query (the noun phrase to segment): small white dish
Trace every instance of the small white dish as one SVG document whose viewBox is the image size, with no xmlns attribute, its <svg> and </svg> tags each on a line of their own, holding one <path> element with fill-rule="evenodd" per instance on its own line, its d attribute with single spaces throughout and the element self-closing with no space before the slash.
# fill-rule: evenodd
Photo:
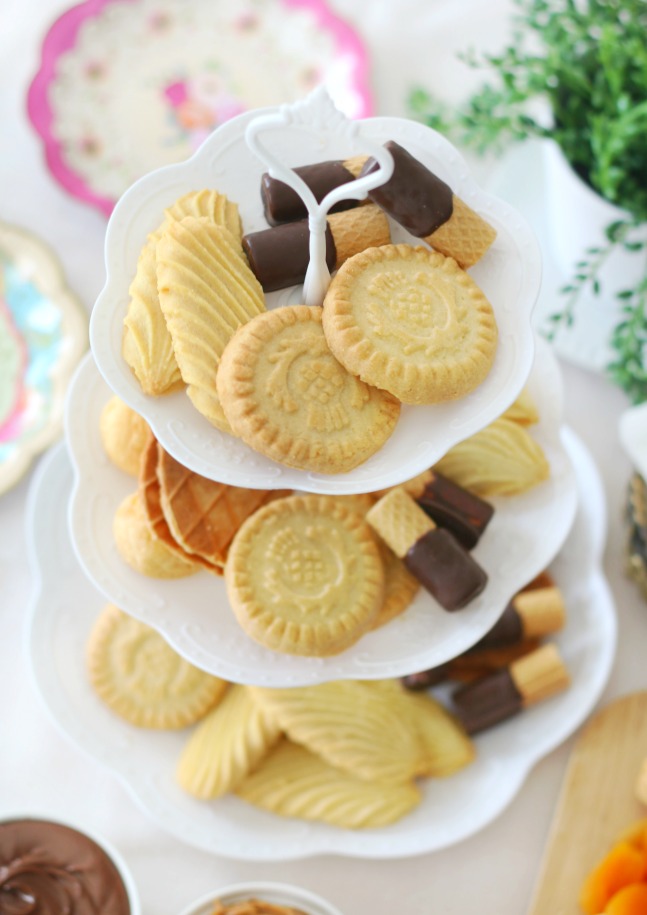
<svg viewBox="0 0 647 915">
<path fill-rule="evenodd" d="M 463 158 L 447 139 L 424 125 L 401 118 L 370 118 L 357 122 L 360 129 L 353 141 L 330 125 L 339 123 L 339 113 L 310 103 L 298 112 L 299 125 L 269 131 L 267 141 L 276 156 L 295 166 L 362 153 L 362 137 L 381 143 L 393 138 L 446 181 L 459 196 L 493 225 L 498 234 L 494 244 L 470 273 L 491 302 L 500 332 L 495 364 L 482 385 L 460 400 L 435 405 L 404 407 L 394 433 L 377 454 L 347 474 L 325 475 L 291 469 L 265 458 L 234 437 L 215 429 L 196 411 L 184 391 L 156 398 L 145 395 L 122 355 L 123 322 L 129 298 L 128 289 L 135 274 L 138 256 L 147 236 L 163 220 L 163 210 L 183 194 L 201 187 L 216 187 L 239 205 L 245 233 L 265 228 L 259 183 L 266 166 L 248 149 L 244 137 L 246 127 L 260 112 L 248 112 L 220 126 L 187 162 L 160 169 L 139 180 L 122 196 L 112 215 L 106 234 L 107 280 L 93 310 L 90 335 L 96 363 L 111 389 L 148 420 L 165 449 L 184 465 L 206 477 L 246 488 L 294 488 L 310 492 L 348 494 L 384 488 L 407 480 L 438 460 L 452 445 L 480 429 L 505 410 L 522 389 L 532 365 L 533 343 L 530 318 L 540 287 L 541 263 L 538 245 L 526 221 L 504 201 L 484 192 L 472 177 Z M 266 295 L 268 308 L 300 302 L 303 287 L 294 287 Z M 392 222 L 392 237 L 395 242 L 422 243 Z"/>
<path fill-rule="evenodd" d="M 28 619 L 28 650 L 38 691 L 54 722 L 74 743 L 119 777 L 142 809 L 160 827 L 187 844 L 233 859 L 274 861 L 295 859 L 321 854 L 384 859 L 406 857 L 445 848 L 472 835 L 498 816 L 516 795 L 533 765 L 573 733 L 590 713 L 607 681 L 615 651 L 616 621 L 613 600 L 601 566 L 606 527 L 606 514 L 601 480 L 589 453 L 568 430 L 564 437 L 577 471 L 579 511 L 564 547 L 549 569 L 565 598 L 569 623 L 556 639 L 573 679 L 569 690 L 476 737 L 477 762 L 449 779 L 424 780 L 422 805 L 400 821 L 386 828 L 356 832 L 272 815 L 229 795 L 213 802 L 201 802 L 180 791 L 173 773 L 189 732 L 152 732 L 135 728 L 113 714 L 95 695 L 88 685 L 84 659 L 86 640 L 105 600 L 89 583 L 77 563 L 64 521 L 73 472 L 63 445 L 54 450 L 39 465 L 30 494 L 28 510 L 29 544 L 35 586 Z M 277 667 L 286 661 L 277 656 Z"/>
<path fill-rule="evenodd" d="M 302 888 L 287 884 L 270 882 L 252 882 L 229 885 L 203 896 L 184 909 L 179 915 L 212 915 L 214 904 L 217 900 L 224 905 L 232 905 L 252 899 L 258 899 L 279 906 L 293 907 L 307 915 L 343 915 L 338 909 L 319 896 Z"/>
<path fill-rule="evenodd" d="M 262 647 L 245 634 L 231 611 L 223 579 L 204 571 L 184 579 L 162 580 L 146 577 L 131 569 L 117 553 L 112 530 L 115 513 L 122 500 L 136 490 L 136 481 L 113 466 L 105 455 L 99 433 L 99 416 L 111 393 L 88 356 L 70 387 L 66 415 L 67 438 L 77 475 L 69 508 L 70 535 L 80 564 L 91 581 L 108 600 L 162 633 L 173 647 L 195 665 L 232 681 L 277 686 L 303 685 L 345 678 L 378 678 L 401 675 L 443 663 L 475 643 L 497 620 L 510 598 L 550 562 L 562 544 L 571 525 L 576 506 L 576 483 L 572 466 L 560 437 L 562 392 L 559 369 L 547 345 L 540 343 L 528 388 L 543 419 L 530 431 L 545 450 L 551 469 L 550 479 L 519 497 L 493 499 L 495 514 L 473 555 L 490 576 L 484 592 L 459 613 L 446 613 L 422 587 L 408 611 L 377 631 L 368 633 L 348 650 L 330 658 L 312 658 L 281 654 Z"/>
<path fill-rule="evenodd" d="M 119 851 L 107 840 L 77 823 L 31 811 L 27 812 L 22 810 L 5 812 L 4 811 L 0 820 L 0 825 L 23 821 L 32 821 L 65 827 L 78 833 L 82 837 L 94 842 L 112 862 L 125 889 L 129 906 L 129 915 L 141 915 L 142 910 L 137 888 L 127 863 Z M 38 898 L 36 904 L 36 911 L 41 911 Z M 0 861 L 0 868 L 9 862 Z M 59 897 L 58 901 L 61 905 L 65 900 Z M 84 868 L 87 872 L 87 863 Z"/>
</svg>

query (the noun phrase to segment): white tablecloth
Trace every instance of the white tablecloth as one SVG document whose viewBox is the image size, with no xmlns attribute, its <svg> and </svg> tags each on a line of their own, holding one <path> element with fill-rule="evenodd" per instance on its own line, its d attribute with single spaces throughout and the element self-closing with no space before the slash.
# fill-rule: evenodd
<svg viewBox="0 0 647 915">
<path fill-rule="evenodd" d="M 515 800 L 497 821 L 476 836 L 443 852 L 406 860 L 376 862 L 325 857 L 280 864 L 239 863 L 201 853 L 174 840 L 151 824 L 116 779 L 79 751 L 52 725 L 33 686 L 24 645 L 24 622 L 32 588 L 26 552 L 25 508 L 30 476 L 0 500 L 0 816 L 18 811 L 67 818 L 110 839 L 126 857 L 139 889 L 145 915 L 175 915 L 190 900 L 218 886 L 239 880 L 268 879 L 298 883 L 327 897 L 346 913 L 384 915 L 406 911 L 407 915 L 492 913 L 498 915 L 518 915 L 527 907 L 572 740 L 538 764 Z M 36 68 L 43 31 L 67 5 L 59 0 L 3 0 L 0 53 L 0 218 L 34 231 L 51 245 L 63 262 L 70 284 L 89 309 L 104 280 L 102 246 L 106 222 L 97 212 L 67 195 L 51 178 L 44 165 L 41 147 L 25 116 L 25 91 Z M 566 419 L 592 451 L 603 477 L 609 508 L 609 535 L 604 564 L 617 602 L 620 630 L 618 657 L 603 700 L 647 685 L 644 657 L 647 640 L 647 607 L 623 572 L 625 540 L 623 508 L 630 467 L 619 446 L 616 423 L 627 399 L 603 377 L 565 365 Z M 467 76 L 453 60 L 451 42 L 461 47 L 456 22 L 469 24 L 472 13 L 486 4 L 470 2 L 444 3 L 440 0 L 375 0 L 371 4 L 339 0 L 333 6 L 346 16 L 360 26 L 372 52 L 377 107 L 380 114 L 404 114 L 403 101 L 408 85 L 419 80 L 454 99 L 465 91 Z M 487 4 L 490 26 L 480 34 L 481 43 L 493 47 L 506 29 L 505 2 Z"/>
</svg>

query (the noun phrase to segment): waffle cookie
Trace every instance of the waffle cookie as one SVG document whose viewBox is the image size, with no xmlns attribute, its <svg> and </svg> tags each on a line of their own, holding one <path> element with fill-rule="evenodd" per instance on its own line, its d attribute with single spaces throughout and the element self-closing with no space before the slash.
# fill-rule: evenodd
<svg viewBox="0 0 647 915">
<path fill-rule="evenodd" d="M 352 470 L 381 448 L 394 430 L 401 407 L 391 395 L 363 383 L 344 369 L 331 353 L 323 333 L 321 309 L 303 306 L 289 306 L 263 313 L 240 328 L 225 349 L 217 376 L 218 396 L 233 431 L 251 447 L 270 458 L 292 467 L 323 473 L 342 473 Z"/>
<path fill-rule="evenodd" d="M 291 654 L 325 656 L 341 652 L 358 640 L 375 619 L 382 603 L 384 574 L 377 547 L 367 524 L 354 511 L 313 495 L 300 495 L 278 500 L 261 508 L 242 525 L 230 547 L 224 572 L 230 603 L 241 626 L 249 636 L 269 648 Z"/>
<path fill-rule="evenodd" d="M 483 381 L 491 369 L 496 351 L 498 331 L 490 303 L 468 274 L 459 268 L 455 261 L 425 248 L 406 245 L 386 245 L 368 250 L 349 259 L 333 278 L 324 301 L 323 329 L 331 351 L 347 370 L 368 384 L 388 391 L 405 404 L 424 404 L 441 402 L 465 396 Z"/>
</svg>

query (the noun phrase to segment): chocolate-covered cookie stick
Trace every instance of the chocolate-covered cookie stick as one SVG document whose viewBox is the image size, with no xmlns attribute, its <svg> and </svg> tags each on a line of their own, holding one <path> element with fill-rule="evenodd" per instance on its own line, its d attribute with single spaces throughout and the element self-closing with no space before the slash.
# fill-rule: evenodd
<svg viewBox="0 0 647 915">
<path fill-rule="evenodd" d="M 309 228 L 307 219 L 244 235 L 242 241 L 251 268 L 266 293 L 304 282 L 309 260 Z M 326 242 L 326 262 L 330 270 L 338 269 L 345 260 L 369 247 L 379 246 L 391 243 L 388 221 L 383 212 L 373 203 L 356 209 L 329 215 L 327 219 Z"/>
<path fill-rule="evenodd" d="M 417 238 L 421 238 L 442 254 L 453 257 L 463 269 L 474 265 L 488 249 L 496 237 L 496 231 L 472 209 L 453 193 L 452 189 L 405 149 L 392 140 L 384 144 L 393 157 L 394 170 L 390 180 L 369 192 L 369 198 L 379 205 L 396 221 Z M 361 175 L 368 174 L 378 169 L 377 163 L 371 157 L 364 166 Z"/>
<path fill-rule="evenodd" d="M 529 706 L 555 695 L 568 687 L 571 679 L 555 645 L 549 643 L 515 661 L 505 668 L 459 688 L 452 695 L 453 710 L 469 734 L 475 734 L 513 716 Z"/>
<path fill-rule="evenodd" d="M 468 549 L 472 549 L 478 542 L 494 513 L 494 506 L 438 473 L 430 470 L 430 475 L 421 492 L 415 499 L 434 522 L 452 532 L 458 541 Z"/>
<path fill-rule="evenodd" d="M 294 170 L 304 181 L 313 193 L 319 204 L 330 191 L 357 178 L 367 158 L 367 156 L 349 158 L 343 161 L 333 160 L 295 168 Z M 269 225 L 274 226 L 306 218 L 308 214 L 303 201 L 293 189 L 280 180 L 270 177 L 269 173 L 264 173 L 261 179 L 261 195 L 265 216 Z M 358 206 L 358 200 L 348 199 L 335 205 L 330 212 L 339 212 Z"/>
<path fill-rule="evenodd" d="M 518 592 L 513 598 L 498 621 L 489 632 L 469 650 L 472 652 L 484 649 L 497 648 L 519 643 L 525 640 L 543 636 L 559 631 L 564 625 L 566 614 L 563 598 L 559 589 L 553 586 Z"/>
<path fill-rule="evenodd" d="M 487 582 L 487 575 L 449 531 L 437 527 L 434 523 L 404 490 L 397 488 L 384 495 L 367 513 L 366 520 L 398 557 L 402 559 L 409 570 L 434 597 L 444 609 L 451 611 L 463 608 L 483 590 Z"/>
</svg>

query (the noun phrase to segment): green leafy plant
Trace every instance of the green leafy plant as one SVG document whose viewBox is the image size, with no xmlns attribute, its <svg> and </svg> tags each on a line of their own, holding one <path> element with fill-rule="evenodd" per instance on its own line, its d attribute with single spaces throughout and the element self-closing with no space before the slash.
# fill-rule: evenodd
<svg viewBox="0 0 647 915">
<path fill-rule="evenodd" d="M 459 109 L 451 112 L 419 87 L 411 92 L 408 102 L 413 115 L 481 152 L 531 137 L 553 138 L 579 176 L 604 198 L 627 212 L 627 218 L 609 225 L 599 245 L 585 251 L 572 279 L 562 290 L 565 297 L 562 309 L 551 317 L 548 336 L 554 336 L 562 326 L 570 326 L 575 319 L 577 299 L 585 287 L 600 295 L 599 270 L 613 251 L 620 248 L 646 258 L 647 246 L 637 236 L 637 230 L 647 223 L 647 0 L 517 0 L 511 44 L 500 53 L 479 58 L 467 53 L 461 56 L 470 66 L 487 68 L 492 78 Z M 621 291 L 622 317 L 610 340 L 615 355 L 608 371 L 636 402 L 647 398 L 647 261 L 641 281 L 633 288 Z"/>
</svg>

